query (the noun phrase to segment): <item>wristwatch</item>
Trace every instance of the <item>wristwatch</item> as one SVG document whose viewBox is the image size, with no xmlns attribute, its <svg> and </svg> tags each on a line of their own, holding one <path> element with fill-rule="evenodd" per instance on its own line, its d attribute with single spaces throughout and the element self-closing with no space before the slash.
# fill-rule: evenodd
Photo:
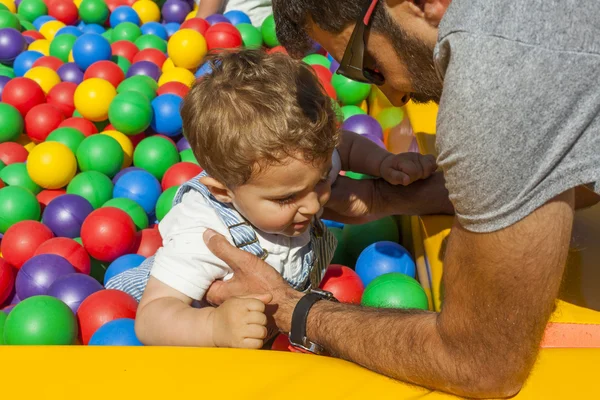
<svg viewBox="0 0 600 400">
<path fill-rule="evenodd" d="M 324 349 L 321 345 L 311 341 L 306 337 L 306 327 L 308 315 L 310 310 L 315 303 L 321 300 L 337 301 L 331 292 L 316 289 L 312 289 L 299 300 L 293 311 L 292 318 L 291 329 L 289 337 L 290 343 L 295 347 L 315 354 L 319 354 L 323 353 Z"/>
</svg>

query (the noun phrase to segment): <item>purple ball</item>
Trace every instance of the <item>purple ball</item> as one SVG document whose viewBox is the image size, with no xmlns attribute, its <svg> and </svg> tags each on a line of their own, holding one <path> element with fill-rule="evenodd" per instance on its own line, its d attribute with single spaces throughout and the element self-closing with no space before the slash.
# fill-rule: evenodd
<svg viewBox="0 0 600 400">
<path fill-rule="evenodd" d="M 185 137 L 182 137 L 177 143 L 177 148 L 179 152 L 183 151 L 183 150 L 191 148 L 191 147 L 188 141 Z"/>
<path fill-rule="evenodd" d="M 369 134 L 383 139 L 383 131 L 381 126 L 377 120 L 372 117 L 368 115 L 361 115 L 355 115 L 347 119 L 342 125 L 342 129 L 357 133 L 363 135 Z"/>
<path fill-rule="evenodd" d="M 60 277 L 72 273 L 76 272 L 73 266 L 63 257 L 53 254 L 41 254 L 31 258 L 25 262 L 17 274 L 15 285 L 19 298 L 23 300 L 32 296 L 39 295 L 45 295 L 50 286 Z"/>
<path fill-rule="evenodd" d="M 332 74 L 335 74 L 338 69 L 340 65 L 334 58 L 332 61 L 331 59 L 331 64 L 329 69 Z"/>
<path fill-rule="evenodd" d="M 0 61 L 4 63 L 12 62 L 21 52 L 25 50 L 27 44 L 24 37 L 18 30 L 11 28 L 2 28 L 0 31 Z"/>
<path fill-rule="evenodd" d="M 386 148 L 384 143 L 382 139 L 375 135 L 369 134 L 364 134 L 363 137 L 367 138 L 378 145 L 380 147 L 385 149 Z"/>
<path fill-rule="evenodd" d="M 149 61 L 139 61 L 133 64 L 132 64 L 127 73 L 126 78 L 128 78 L 137 75 L 144 75 L 150 77 L 157 82 L 162 72 L 160 68 L 154 63 Z"/>
<path fill-rule="evenodd" d="M 231 23 L 228 18 L 227 19 L 224 15 L 218 14 L 214 14 L 207 17 L 206 20 L 211 26 L 216 24 L 219 23 L 226 23 L 230 24 Z"/>
<path fill-rule="evenodd" d="M 0 76 L 0 97 L 2 94 L 2 92 L 5 86 L 11 78 L 6 76 Z"/>
<path fill-rule="evenodd" d="M 4 313 L 9 314 L 16 305 L 16 304 L 14 305 L 10 305 L 6 307 L 3 309 L 2 310 Z"/>
<path fill-rule="evenodd" d="M 74 62 L 70 62 L 62 65 L 58 68 L 57 72 L 62 82 L 70 82 L 78 84 L 82 82 L 84 74 Z"/>
<path fill-rule="evenodd" d="M 9 305 L 15 305 L 21 302 L 21 300 L 16 292 L 17 291 L 13 289 L 13 292 L 12 297 L 9 297 L 8 302 Z"/>
<path fill-rule="evenodd" d="M 128 167 L 124 169 L 123 169 L 116 174 L 113 178 L 112 180 L 113 184 L 117 184 L 116 183 L 119 179 L 121 177 L 128 172 L 135 171 L 141 171 L 144 169 L 137 167 Z"/>
<path fill-rule="evenodd" d="M 191 12 L 191 8 L 189 4 L 183 1 L 179 0 L 169 0 L 164 3 L 162 9 L 162 13 L 164 21 L 168 23 L 170 22 L 183 23 L 187 15 Z"/>
<path fill-rule="evenodd" d="M 30 36 L 24 36 L 25 41 L 27 45 L 29 45 L 38 39 L 35 38 Z"/>
<path fill-rule="evenodd" d="M 61 277 L 54 282 L 47 291 L 47 295 L 54 297 L 61 300 L 69 306 L 74 313 L 76 313 L 81 303 L 89 296 L 94 293 L 103 289 L 103 286 L 91 276 L 79 273 L 73 273 Z"/>
<path fill-rule="evenodd" d="M 75 238 L 80 236 L 81 227 L 85 219 L 94 209 L 90 202 L 86 199 L 78 195 L 72 194 L 65 194 L 55 198 L 45 207 L 42 218 L 42 223 L 49 227 L 56 237 L 60 237 Z"/>
</svg>

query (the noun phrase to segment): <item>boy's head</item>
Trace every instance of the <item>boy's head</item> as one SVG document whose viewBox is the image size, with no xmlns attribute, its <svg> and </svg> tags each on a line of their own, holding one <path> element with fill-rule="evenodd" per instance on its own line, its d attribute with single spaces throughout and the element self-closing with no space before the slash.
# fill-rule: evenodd
<svg viewBox="0 0 600 400">
<path fill-rule="evenodd" d="M 311 67 L 281 54 L 269 55 L 259 50 L 244 50 L 222 53 L 212 59 L 212 72 L 194 84 L 184 101 L 182 113 L 184 131 L 197 160 L 210 176 L 202 181 L 220 201 L 230 202 L 254 225 L 263 231 L 294 236 L 306 230 L 312 217 L 329 198 L 330 184 L 324 179 L 330 167 L 332 152 L 339 139 L 336 117 L 332 108 L 331 100 L 324 92 Z"/>
</svg>

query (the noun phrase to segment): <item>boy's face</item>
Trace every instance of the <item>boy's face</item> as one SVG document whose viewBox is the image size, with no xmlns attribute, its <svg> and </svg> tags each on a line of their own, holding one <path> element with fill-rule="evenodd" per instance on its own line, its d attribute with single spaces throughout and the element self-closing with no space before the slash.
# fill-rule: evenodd
<svg viewBox="0 0 600 400">
<path fill-rule="evenodd" d="M 331 190 L 329 175 L 331 168 L 331 154 L 326 161 L 319 163 L 313 163 L 294 158 L 287 158 L 280 164 L 268 167 L 252 178 L 246 183 L 232 190 L 232 202 L 238 211 L 257 228 L 267 233 L 280 234 L 290 237 L 299 236 L 309 228 L 312 219 L 329 199 Z"/>
</svg>

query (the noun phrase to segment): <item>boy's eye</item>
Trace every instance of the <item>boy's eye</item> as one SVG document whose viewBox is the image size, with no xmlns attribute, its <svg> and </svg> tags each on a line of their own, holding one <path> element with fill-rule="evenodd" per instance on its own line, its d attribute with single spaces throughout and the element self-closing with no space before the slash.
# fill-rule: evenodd
<svg viewBox="0 0 600 400">
<path fill-rule="evenodd" d="M 279 199 L 274 200 L 281 205 L 285 205 L 290 204 L 293 202 L 295 197 L 293 195 L 285 198 Z"/>
</svg>

